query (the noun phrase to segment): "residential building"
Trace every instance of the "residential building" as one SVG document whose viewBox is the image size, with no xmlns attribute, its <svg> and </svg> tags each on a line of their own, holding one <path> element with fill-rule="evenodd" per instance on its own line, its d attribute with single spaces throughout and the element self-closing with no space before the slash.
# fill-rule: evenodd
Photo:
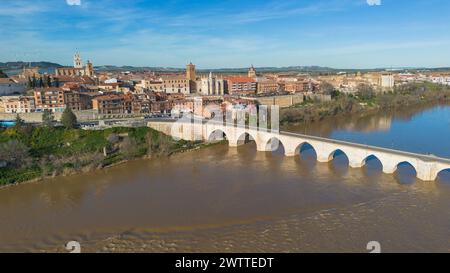
<svg viewBox="0 0 450 273">
<path fill-rule="evenodd" d="M 257 82 L 257 93 L 260 94 L 274 93 L 278 92 L 280 88 L 279 84 L 275 81 L 274 80 L 262 79 L 258 79 Z"/>
<path fill-rule="evenodd" d="M 158 92 L 164 92 L 164 82 L 159 80 L 144 80 L 146 79 L 140 81 L 142 82 L 138 84 L 135 87 L 137 92 L 140 93 L 145 92 L 143 91 Z"/>
<path fill-rule="evenodd" d="M 102 84 L 98 84 L 98 88 L 102 90 L 108 91 L 112 91 L 119 92 L 120 88 L 120 84 L 118 83 L 100 83 Z"/>
<path fill-rule="evenodd" d="M 11 95 L 18 94 L 16 95 L 23 94 L 26 90 L 26 84 L 23 82 L 18 82 L 11 78 L 0 78 L 0 96 Z"/>
<path fill-rule="evenodd" d="M 83 110 L 92 109 L 92 96 L 86 93 L 84 93 L 76 91 L 64 91 L 64 102 L 66 106 L 66 108 L 69 108 L 74 111 L 79 111 Z"/>
<path fill-rule="evenodd" d="M 3 105 L 2 107 L 4 112 L 7 113 L 31 113 L 36 111 L 34 110 L 36 110 L 34 97 L 30 96 L 8 96 L 6 97 L 2 97 L 1 100 Z"/>
<path fill-rule="evenodd" d="M 382 89 L 393 89 L 395 85 L 395 81 L 394 76 L 393 74 L 382 74 L 380 77 L 380 85 Z"/>
<path fill-rule="evenodd" d="M 227 77 L 226 80 L 227 81 L 228 93 L 231 95 L 241 95 L 256 94 L 257 90 L 257 84 L 255 80 L 249 77 L 246 77 L 238 76 L 236 77 Z"/>
<path fill-rule="evenodd" d="M 63 112 L 66 107 L 65 100 L 64 92 L 66 92 L 61 88 L 52 87 L 50 88 L 42 88 L 34 90 L 34 95 L 36 107 L 36 111 L 50 110 L 53 112 Z"/>
<path fill-rule="evenodd" d="M 125 99 L 123 94 L 111 94 L 107 95 L 100 96 L 93 98 L 92 103 L 93 109 L 99 113 L 100 114 L 121 114 L 125 113 Z"/>
<path fill-rule="evenodd" d="M 174 76 L 166 76 L 162 77 L 163 85 L 163 91 L 166 93 L 176 93 L 189 94 L 191 89 L 190 82 L 185 76 L 181 75 L 178 75 Z"/>
<path fill-rule="evenodd" d="M 291 93 L 308 92 L 315 92 L 319 87 L 320 83 L 312 78 L 307 78 L 309 79 L 298 79 L 297 81 L 293 81 L 285 82 L 284 85 L 284 91 Z"/>
</svg>

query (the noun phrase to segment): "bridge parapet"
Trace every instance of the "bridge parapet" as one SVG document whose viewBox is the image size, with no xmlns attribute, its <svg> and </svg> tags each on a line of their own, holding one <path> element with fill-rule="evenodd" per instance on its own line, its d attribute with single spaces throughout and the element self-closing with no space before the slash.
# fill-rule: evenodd
<svg viewBox="0 0 450 273">
<path fill-rule="evenodd" d="M 229 125 L 218 122 L 183 122 L 157 121 L 148 123 L 149 127 L 162 132 L 175 138 L 191 141 L 199 140 L 208 141 L 219 141 L 225 139 L 229 141 L 229 146 L 236 147 L 244 144 L 250 140 L 255 141 L 258 151 L 273 151 L 277 149 L 279 144 L 283 145 L 286 156 L 295 156 L 299 155 L 303 145 L 308 144 L 312 146 L 316 153 L 318 161 L 324 163 L 332 161 L 337 151 L 342 151 L 348 158 L 350 167 L 355 168 L 363 167 L 369 157 L 376 157 L 382 164 L 384 173 L 389 174 L 394 174 L 401 163 L 408 163 L 412 165 L 416 171 L 418 178 L 425 181 L 434 181 L 440 172 L 450 168 L 450 159 L 412 153 L 390 149 L 312 136 L 298 134 L 287 132 L 281 132 L 245 126 Z"/>
</svg>

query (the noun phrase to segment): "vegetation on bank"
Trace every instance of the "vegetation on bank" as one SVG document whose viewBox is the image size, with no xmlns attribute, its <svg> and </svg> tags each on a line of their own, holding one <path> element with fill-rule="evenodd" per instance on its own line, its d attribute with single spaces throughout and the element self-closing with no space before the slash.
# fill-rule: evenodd
<svg viewBox="0 0 450 273">
<path fill-rule="evenodd" d="M 0 185 L 22 182 L 43 177 L 62 175 L 66 175 L 98 169 L 126 160 L 145 157 L 151 157 L 166 156 L 178 151 L 186 150 L 195 147 L 196 143 L 184 141 L 175 141 L 170 137 L 146 127 L 136 128 L 115 128 L 92 131 L 66 127 L 54 127 L 46 125 L 34 126 L 20 122 L 14 127 L 0 130 Z M 69 119 L 67 125 L 71 124 Z"/>
<path fill-rule="evenodd" d="M 7 78 L 8 77 L 1 69 L 0 72 L 0 78 Z"/>
<path fill-rule="evenodd" d="M 357 92 L 353 95 L 340 93 L 331 86 L 326 85 L 323 91 L 332 96 L 332 100 L 328 102 L 323 102 L 308 100 L 302 103 L 289 108 L 281 109 L 280 114 L 280 124 L 285 125 L 294 123 L 316 122 L 332 116 L 351 114 L 369 113 L 375 111 L 393 110 L 408 106 L 433 103 L 441 103 L 450 102 L 450 87 L 431 83 L 415 83 L 396 87 L 392 92 L 377 93 L 371 86 L 362 84 L 357 88 Z"/>
</svg>

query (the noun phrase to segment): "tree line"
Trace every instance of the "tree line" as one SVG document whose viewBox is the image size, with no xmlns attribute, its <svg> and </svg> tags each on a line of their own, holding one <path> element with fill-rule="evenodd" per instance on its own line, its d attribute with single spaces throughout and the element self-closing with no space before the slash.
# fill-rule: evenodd
<svg viewBox="0 0 450 273">
<path fill-rule="evenodd" d="M 28 77 L 27 88 L 30 89 L 38 88 L 51 87 L 59 87 L 60 85 L 59 79 L 56 77 L 57 78 L 53 78 L 48 75 L 47 75 L 43 77 L 41 76 L 38 78 L 33 75 L 32 77 Z"/>
</svg>

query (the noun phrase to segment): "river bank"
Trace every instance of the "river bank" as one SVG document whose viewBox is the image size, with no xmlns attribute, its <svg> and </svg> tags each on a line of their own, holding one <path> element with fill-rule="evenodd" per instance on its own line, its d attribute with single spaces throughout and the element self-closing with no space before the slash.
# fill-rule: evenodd
<svg viewBox="0 0 450 273">
<path fill-rule="evenodd" d="M 77 129 L 69 129 L 41 126 L 37 127 L 24 124 L 10 128 L 0 130 L 0 187 L 38 181 L 59 176 L 67 176 L 90 172 L 123 164 L 138 159 L 153 159 L 194 150 L 211 145 L 199 142 L 175 141 L 170 137 L 147 127 L 135 128 L 114 128 L 97 131 L 88 131 Z"/>
<path fill-rule="evenodd" d="M 391 92 L 376 94 L 373 90 L 358 92 L 354 95 L 339 94 L 333 97 L 332 101 L 327 102 L 307 101 L 301 104 L 292 107 L 281 109 L 280 114 L 280 124 L 284 127 L 292 125 L 308 124 L 315 123 L 331 117 L 358 115 L 362 117 L 368 115 L 372 115 L 381 111 L 403 110 L 411 107 L 415 107 L 425 105 L 436 105 L 450 102 L 450 87 L 431 83 L 416 83 L 397 87 Z"/>
<path fill-rule="evenodd" d="M 383 174 L 381 163 L 375 158 L 369 159 L 364 168 L 349 168 L 346 156 L 340 153 L 328 164 L 318 163 L 313 149 L 304 150 L 300 157 L 285 157 L 281 150 L 271 153 L 257 152 L 255 142 L 232 149 L 226 143 L 209 148 L 159 157 L 153 160 L 130 160 L 125 164 L 77 175 L 60 176 L 40 182 L 0 189 L 0 219 L 8 225 L 0 225 L 0 252 L 40 252 L 65 251 L 64 245 L 69 241 L 79 241 L 83 252 L 209 252 L 222 251 L 253 252 L 366 251 L 367 241 L 379 240 L 385 252 L 406 251 L 430 252 L 435 251 L 448 251 L 448 245 L 441 239 L 449 237 L 450 172 L 442 173 L 434 183 L 417 180 L 413 168 L 405 165 L 399 167 L 395 175 Z M 320 122 L 315 124 L 336 130 L 329 133 L 332 138 L 354 141 L 368 140 L 369 144 L 390 147 L 391 139 L 399 139 L 400 149 L 416 152 L 426 151 L 441 156 L 450 156 L 450 144 L 447 139 L 450 134 L 450 107 L 420 108 L 392 116 L 382 113 L 360 122 L 367 125 L 374 119 L 374 128 L 358 127 L 353 120 L 342 118 L 342 125 L 335 122 Z M 377 128 L 378 122 L 388 130 Z"/>
<path fill-rule="evenodd" d="M 12 187 L 26 184 L 42 182 L 42 181 L 50 179 L 54 179 L 60 177 L 68 177 L 83 174 L 87 174 L 92 173 L 99 170 L 108 169 L 116 167 L 137 161 L 144 160 L 155 160 L 162 157 L 160 156 L 143 155 L 145 156 L 124 160 L 110 164 L 111 165 L 100 166 L 95 169 L 83 169 L 79 170 L 71 169 L 61 174 L 58 174 L 46 176 L 42 176 L 32 179 L 23 181 L 0 185 L 0 190 Z M 186 153 L 196 151 L 201 149 L 208 148 L 215 145 L 219 145 L 223 143 L 223 140 L 218 142 L 210 143 L 196 143 L 192 148 L 186 149 L 181 149 L 174 151 L 164 157 L 169 157 L 178 154 Z"/>
</svg>

